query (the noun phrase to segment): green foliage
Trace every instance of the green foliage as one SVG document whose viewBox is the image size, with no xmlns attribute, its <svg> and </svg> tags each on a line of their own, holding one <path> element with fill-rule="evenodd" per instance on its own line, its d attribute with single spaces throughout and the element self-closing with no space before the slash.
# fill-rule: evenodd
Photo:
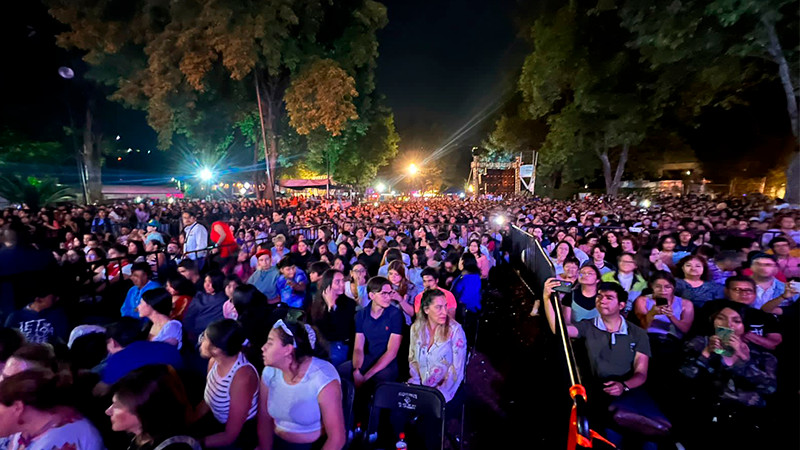
<svg viewBox="0 0 800 450">
<path fill-rule="evenodd" d="M 340 136 L 333 136 L 320 130 L 311 133 L 307 138 L 308 152 L 307 163 L 309 168 L 323 174 L 327 173 L 329 160 L 331 175 L 337 182 L 359 187 L 364 187 L 374 180 L 380 167 L 387 165 L 397 154 L 399 137 L 395 129 L 393 115 L 389 109 L 371 101 L 365 101 L 359 113 L 359 119 L 350 121 Z"/>
<path fill-rule="evenodd" d="M 42 207 L 49 206 L 59 203 L 66 202 L 74 202 L 76 197 L 70 188 L 59 184 L 56 180 L 48 178 L 41 179 L 34 177 L 23 177 L 19 175 L 10 175 L 8 176 L 0 176 L 0 195 L 11 203 L 27 205 L 31 210 L 37 210 Z"/>
<path fill-rule="evenodd" d="M 147 111 L 148 123 L 159 133 L 159 147 L 168 149 L 175 133 L 186 135 L 195 145 L 219 141 L 257 109 L 253 75 L 260 75 L 271 119 L 280 122 L 283 93 L 293 75 L 310 60 L 329 58 L 336 61 L 356 81 L 356 88 L 362 96 L 374 91 L 374 69 L 378 55 L 376 32 L 387 24 L 386 8 L 378 2 L 327 2 L 319 0 L 200 0 L 192 2 L 166 2 L 159 0 L 133 0 L 122 5 L 112 0 L 47 0 L 51 15 L 70 28 L 58 36 L 59 46 L 79 48 L 87 52 L 85 59 L 94 67 L 90 75 L 116 89 L 111 98 L 131 107 Z"/>
<path fill-rule="evenodd" d="M 530 31 L 534 50 L 526 59 L 518 82 L 523 98 L 524 114 L 531 118 L 546 121 L 549 129 L 540 151 L 541 175 L 558 173 L 566 181 L 573 181 L 591 175 L 597 166 L 594 157 L 598 157 L 603 164 L 607 187 L 612 194 L 620 178 L 612 174 L 609 157 L 616 149 L 634 147 L 643 141 L 659 115 L 660 107 L 654 100 L 647 71 L 639 62 L 638 54 L 626 46 L 628 35 L 620 27 L 615 13 L 580 10 L 576 7 L 568 6 L 536 21 Z M 504 129 L 508 124 L 501 119 L 493 135 L 497 138 L 507 135 Z M 624 169 L 626 157 L 621 155 L 619 162 Z"/>
<path fill-rule="evenodd" d="M 3 129 L 0 133 L 0 169 L 4 164 L 15 163 L 26 163 L 44 161 L 60 161 L 70 156 L 65 151 L 61 143 L 55 142 L 41 142 L 32 140 L 10 129 Z"/>
</svg>

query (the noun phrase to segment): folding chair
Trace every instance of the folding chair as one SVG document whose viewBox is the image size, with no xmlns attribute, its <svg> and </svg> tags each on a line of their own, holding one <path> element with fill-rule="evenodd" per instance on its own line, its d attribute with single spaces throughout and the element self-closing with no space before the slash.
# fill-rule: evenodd
<svg viewBox="0 0 800 450">
<path fill-rule="evenodd" d="M 341 379 L 342 401 L 346 438 L 345 449 L 349 448 L 355 436 L 354 411 L 355 387 L 348 379 Z"/>
<path fill-rule="evenodd" d="M 438 421 L 439 436 L 437 440 L 440 444 L 440 449 L 444 448 L 445 426 L 445 412 L 446 402 L 444 397 L 437 389 L 425 386 L 415 385 L 410 385 L 406 383 L 386 382 L 378 384 L 373 395 L 366 435 L 368 443 L 367 448 L 376 441 L 379 424 L 380 412 L 385 409 L 410 412 L 417 416 L 422 416 L 427 421 Z"/>
</svg>

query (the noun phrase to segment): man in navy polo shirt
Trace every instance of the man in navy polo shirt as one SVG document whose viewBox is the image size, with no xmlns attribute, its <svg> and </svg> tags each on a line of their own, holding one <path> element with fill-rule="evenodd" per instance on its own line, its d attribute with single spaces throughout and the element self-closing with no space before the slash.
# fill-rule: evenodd
<svg viewBox="0 0 800 450">
<path fill-rule="evenodd" d="M 369 306 L 357 312 L 355 318 L 355 328 L 356 334 L 352 361 L 348 361 L 339 366 L 339 371 L 342 377 L 353 380 L 357 388 L 370 381 L 372 386 L 382 381 L 396 381 L 398 377 L 398 369 L 397 356 L 402 340 L 402 327 L 404 320 L 402 313 L 398 308 L 391 307 L 391 301 L 393 292 L 390 281 L 383 277 L 373 277 L 368 282 L 367 286 L 368 296 L 371 301 Z"/>
</svg>

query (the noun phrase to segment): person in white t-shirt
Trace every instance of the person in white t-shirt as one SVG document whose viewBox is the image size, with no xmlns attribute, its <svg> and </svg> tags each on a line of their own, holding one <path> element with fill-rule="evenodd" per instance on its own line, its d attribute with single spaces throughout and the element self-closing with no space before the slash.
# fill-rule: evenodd
<svg viewBox="0 0 800 450">
<path fill-rule="evenodd" d="M 278 320 L 269 334 L 267 342 L 262 348 L 265 367 L 262 373 L 258 407 L 258 429 L 260 448 L 277 448 L 308 449 L 324 435 L 325 442 L 322 448 L 326 450 L 341 449 L 345 443 L 345 435 L 340 378 L 335 368 L 329 362 L 312 356 L 316 337 L 311 327 L 298 322 Z"/>
</svg>

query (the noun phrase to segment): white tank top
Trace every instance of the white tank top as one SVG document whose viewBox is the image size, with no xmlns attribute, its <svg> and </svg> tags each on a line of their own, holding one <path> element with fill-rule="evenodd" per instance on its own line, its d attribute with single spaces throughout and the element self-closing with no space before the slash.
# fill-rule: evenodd
<svg viewBox="0 0 800 450">
<path fill-rule="evenodd" d="M 217 421 L 223 424 L 227 423 L 230 406 L 230 389 L 232 381 L 237 371 L 242 367 L 248 367 L 257 374 L 255 367 L 249 363 L 242 353 L 239 353 L 236 361 L 227 374 L 223 377 L 217 373 L 218 364 L 216 361 L 207 375 L 207 381 L 204 394 L 204 399 Z M 247 421 L 256 416 L 257 412 L 258 390 L 257 388 L 253 395 L 247 417 Z"/>
</svg>

